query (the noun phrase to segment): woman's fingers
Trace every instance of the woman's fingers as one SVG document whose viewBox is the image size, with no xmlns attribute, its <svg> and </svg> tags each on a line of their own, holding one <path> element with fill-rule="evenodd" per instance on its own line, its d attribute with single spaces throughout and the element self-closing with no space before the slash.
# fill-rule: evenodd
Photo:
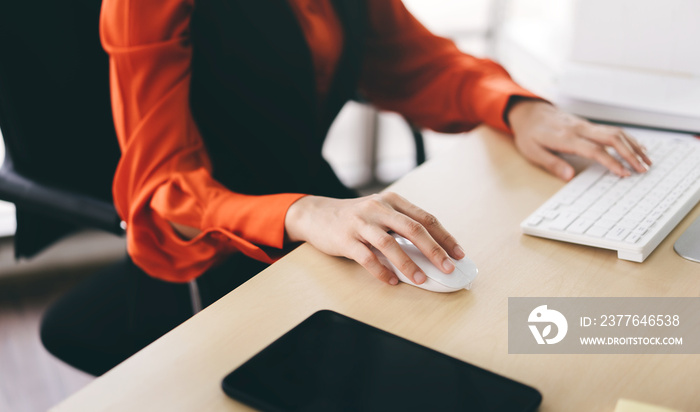
<svg viewBox="0 0 700 412">
<path fill-rule="evenodd" d="M 444 273 L 451 273 L 454 269 L 454 264 L 448 253 L 446 252 L 445 248 L 438 243 L 423 225 L 407 216 L 402 214 L 397 214 L 391 226 L 392 230 L 410 241 L 419 249 L 424 256 L 428 258 L 433 265 Z"/>
<path fill-rule="evenodd" d="M 631 175 L 629 170 L 618 160 L 608 153 L 604 146 L 585 138 L 577 138 L 573 146 L 573 153 L 574 153 L 595 161 L 599 163 L 617 175 L 623 177 L 627 177 Z"/>
<path fill-rule="evenodd" d="M 636 153 L 638 153 L 646 165 L 651 166 L 652 162 L 648 156 L 645 147 L 640 144 L 637 140 L 622 129 L 621 130 L 622 134 L 628 139 L 634 148 Z"/>
<path fill-rule="evenodd" d="M 350 253 L 347 254 L 347 257 L 355 261 L 365 268 L 368 272 L 381 281 L 393 285 L 397 285 L 399 281 L 396 275 L 380 261 L 373 251 L 366 245 L 359 241 L 355 241 Z"/>
<path fill-rule="evenodd" d="M 536 143 L 528 144 L 521 148 L 522 153 L 532 162 L 554 175 L 565 181 L 568 181 L 572 179 L 575 173 L 574 168 L 561 158 L 557 156 L 542 146 L 541 146 Z"/>
<path fill-rule="evenodd" d="M 363 211 L 373 217 L 358 226 L 358 238 L 363 242 L 372 246 L 384 254 L 386 258 L 408 278 L 419 284 L 425 282 L 425 274 L 417 264 L 408 256 L 390 233 L 394 232 L 410 240 L 433 265 L 444 273 L 451 273 L 455 267 L 451 256 L 458 260 L 464 257 L 464 252 L 450 233 L 446 231 L 436 218 L 395 193 L 387 192 L 369 200 Z"/>
<path fill-rule="evenodd" d="M 583 137 L 595 143 L 604 150 L 604 146 L 611 146 L 637 173 L 643 173 L 648 170 L 648 166 L 651 164 L 641 148 L 633 139 L 620 128 L 609 126 L 597 125 L 586 122 L 582 128 L 581 133 Z M 609 168 L 612 171 L 620 175 L 616 170 Z M 604 163 L 606 167 L 609 165 Z"/>
<path fill-rule="evenodd" d="M 426 276 L 421 269 L 405 252 L 400 246 L 392 235 L 376 226 L 367 226 L 362 234 L 364 239 L 369 240 L 372 246 L 378 250 L 398 269 L 409 279 L 416 284 L 421 284 L 426 281 Z"/>
<path fill-rule="evenodd" d="M 453 265 L 447 255 L 458 260 L 465 257 L 465 252 L 454 237 L 446 230 L 436 217 L 396 194 L 390 192 L 386 193 L 389 202 L 395 210 L 408 219 L 401 218 L 395 224 L 401 228 L 395 231 L 410 240 L 439 268 L 445 268 L 445 259 L 449 260 L 448 265 Z"/>
</svg>

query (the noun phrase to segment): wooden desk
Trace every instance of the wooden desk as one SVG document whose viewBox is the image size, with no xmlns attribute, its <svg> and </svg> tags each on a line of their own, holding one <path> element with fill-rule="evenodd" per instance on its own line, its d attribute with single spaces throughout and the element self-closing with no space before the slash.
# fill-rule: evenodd
<svg viewBox="0 0 700 412">
<path fill-rule="evenodd" d="M 700 411 L 700 355 L 509 355 L 507 345 L 507 298 L 525 296 L 577 297 L 582 296 L 700 296 L 700 265 L 679 258 L 672 249 L 673 242 L 700 212 L 697 206 L 643 264 L 618 260 L 615 252 L 568 244 L 522 235 L 518 224 L 564 183 L 532 166 L 519 156 L 508 138 L 485 128 L 455 142 L 455 149 L 448 156 L 436 158 L 399 181 L 391 188 L 436 215 L 457 238 L 481 271 L 472 290 L 446 294 L 431 293 L 405 284 L 393 287 L 378 282 L 354 262 L 324 255 L 306 244 L 56 407 L 55 411 L 144 410 L 223 411 L 248 409 L 224 395 L 219 384 L 226 374 L 317 310 L 331 309 L 468 362 L 534 386 L 543 393 L 542 411 L 612 411 L 618 398 L 625 397 L 689 411 Z M 406 382 L 413 388 L 418 382 Z"/>
</svg>

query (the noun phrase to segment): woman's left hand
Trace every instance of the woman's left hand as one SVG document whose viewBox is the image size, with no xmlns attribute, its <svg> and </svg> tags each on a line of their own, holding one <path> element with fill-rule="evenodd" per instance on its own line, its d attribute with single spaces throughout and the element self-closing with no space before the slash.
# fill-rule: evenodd
<svg viewBox="0 0 700 412">
<path fill-rule="evenodd" d="M 611 146 L 633 170 L 639 173 L 644 173 L 652 163 L 645 153 L 645 149 L 631 136 L 619 127 L 593 124 L 583 119 L 565 112 L 544 101 L 531 99 L 523 99 L 512 104 L 506 115 L 514 135 L 516 147 L 527 159 L 567 182 L 574 176 L 574 168 L 554 153 L 556 152 L 580 155 L 598 162 L 620 177 L 630 176 L 630 170 L 608 152 L 607 148 Z"/>
</svg>

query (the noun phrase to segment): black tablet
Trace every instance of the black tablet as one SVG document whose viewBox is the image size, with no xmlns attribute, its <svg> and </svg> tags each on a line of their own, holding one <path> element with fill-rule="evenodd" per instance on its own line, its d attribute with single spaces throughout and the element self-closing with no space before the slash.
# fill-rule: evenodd
<svg viewBox="0 0 700 412">
<path fill-rule="evenodd" d="M 228 375 L 222 382 L 223 391 L 233 398 L 263 411 L 474 411 L 515 412 L 534 411 L 541 402 L 541 394 L 533 388 L 443 354 L 337 313 L 325 310 L 315 313 Z"/>
</svg>

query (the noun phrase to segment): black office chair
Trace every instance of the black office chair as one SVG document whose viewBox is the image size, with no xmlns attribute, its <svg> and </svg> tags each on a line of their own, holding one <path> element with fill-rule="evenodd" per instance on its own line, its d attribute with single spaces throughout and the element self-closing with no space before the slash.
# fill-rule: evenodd
<svg viewBox="0 0 700 412">
<path fill-rule="evenodd" d="M 81 228 L 98 228 L 121 236 L 125 231 L 112 203 L 111 183 L 120 154 L 111 116 L 108 76 L 108 59 L 99 42 L 98 29 L 101 0 L 74 0 L 67 2 L 40 2 L 10 1 L 0 3 L 0 124 L 6 148 L 6 159 L 0 171 L 0 198 L 16 204 L 17 230 L 14 238 L 16 257 L 31 257 L 64 236 Z"/>
<path fill-rule="evenodd" d="M 0 198 L 14 203 L 16 207 L 17 228 L 14 238 L 16 257 L 30 258 L 70 233 L 83 228 L 95 228 L 119 235 L 124 235 L 124 228 L 114 208 L 111 193 L 112 180 L 120 155 L 111 114 L 108 59 L 99 42 L 99 17 L 101 0 L 71 0 L 59 2 L 0 1 L 0 124 L 7 155 L 0 171 Z M 126 255 L 123 260 L 101 269 L 87 278 L 52 305 L 44 316 L 41 327 L 41 338 L 47 349 L 68 363 L 89 373 L 100 374 L 149 342 L 137 343 L 133 349 L 123 352 L 108 345 L 117 338 L 103 328 L 86 328 L 74 321 L 86 314 L 103 320 L 99 305 L 121 308 L 111 292 L 118 282 L 143 285 L 139 292 L 159 296 L 162 288 L 157 281 L 141 274 Z M 91 358 L 84 357 L 100 338 L 108 343 Z M 171 289 L 178 287 L 178 296 L 190 302 L 187 285 L 166 285 Z M 102 288 L 85 288 L 91 282 Z M 81 294 L 85 297 L 78 304 L 75 298 Z M 77 334 L 69 329 L 74 323 Z M 82 330 L 91 329 L 82 337 Z"/>
</svg>

